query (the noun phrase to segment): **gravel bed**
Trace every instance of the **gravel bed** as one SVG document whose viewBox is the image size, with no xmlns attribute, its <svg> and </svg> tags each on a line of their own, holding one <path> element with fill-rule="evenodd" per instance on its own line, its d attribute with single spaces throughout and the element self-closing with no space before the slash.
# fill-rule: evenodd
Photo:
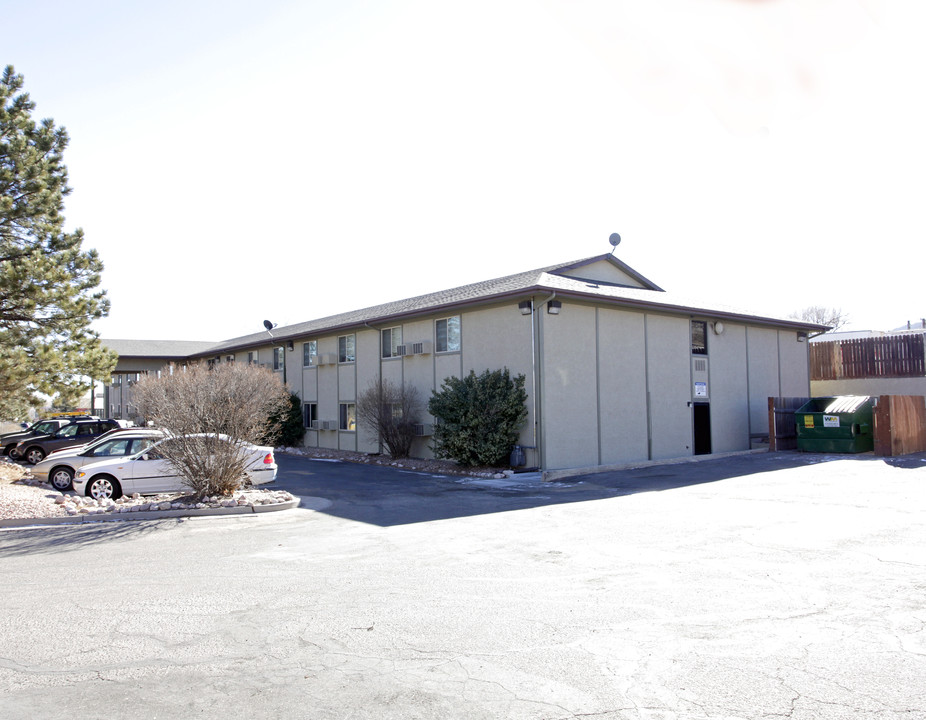
<svg viewBox="0 0 926 720">
<path fill-rule="evenodd" d="M 125 496 L 116 500 L 107 499 L 98 501 L 91 498 L 78 496 L 72 492 L 62 493 L 32 477 L 26 468 L 7 462 L 0 462 L 0 520 L 63 517 L 80 515 L 111 514 L 161 510 L 193 509 L 280 504 L 292 500 L 293 496 L 287 491 L 252 488 L 236 492 L 232 497 L 213 497 L 198 501 L 180 493 L 160 494 L 152 496 Z"/>
<path fill-rule="evenodd" d="M 396 459 L 386 455 L 329 449 L 296 447 L 292 448 L 276 448 L 275 452 L 315 458 L 394 467 L 406 470 L 431 474 L 476 477 L 501 478 L 513 474 L 513 470 L 493 467 L 464 467 L 447 460 L 406 458 Z"/>
</svg>

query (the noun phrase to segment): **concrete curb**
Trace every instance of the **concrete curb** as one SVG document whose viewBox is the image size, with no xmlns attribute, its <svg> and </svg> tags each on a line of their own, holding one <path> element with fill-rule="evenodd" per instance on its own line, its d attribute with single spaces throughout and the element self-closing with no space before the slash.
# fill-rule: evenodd
<svg viewBox="0 0 926 720">
<path fill-rule="evenodd" d="M 301 504 L 301 498 L 297 497 L 290 501 L 268 505 L 252 505 L 229 507 L 133 512 L 84 514 L 64 517 L 30 518 L 23 518 L 0 520 L 0 528 L 16 528 L 55 525 L 72 525 L 99 522 L 110 522 L 140 520 L 153 520 L 184 517 L 222 516 L 237 515 L 248 515 L 282 511 L 296 508 Z"/>
<path fill-rule="evenodd" d="M 766 448 L 759 449 L 702 455 L 663 460 L 639 461 L 630 463 L 604 466 L 594 466 L 582 468 L 571 468 L 546 471 L 542 473 L 542 481 L 554 481 L 579 476 L 590 475 L 614 471 L 636 469 L 664 465 L 676 465 L 701 462 L 731 457 L 759 454 L 765 454 L 770 451 Z"/>
</svg>

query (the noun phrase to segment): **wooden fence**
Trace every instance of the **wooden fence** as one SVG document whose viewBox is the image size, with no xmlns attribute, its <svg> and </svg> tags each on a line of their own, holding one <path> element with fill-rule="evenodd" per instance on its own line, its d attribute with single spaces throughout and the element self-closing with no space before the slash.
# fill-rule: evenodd
<svg viewBox="0 0 926 720">
<path fill-rule="evenodd" d="M 918 396 L 882 395 L 878 399 L 878 403 L 875 409 L 874 455 L 890 457 L 926 451 L 926 398 Z"/>
<path fill-rule="evenodd" d="M 921 377 L 926 376 L 926 358 L 923 334 L 911 334 L 836 341 L 810 343 L 811 380 L 835 380 L 839 379 Z"/>
<path fill-rule="evenodd" d="M 794 412 L 811 399 L 806 397 L 768 397 L 769 417 L 769 451 L 784 450 L 792 450 L 797 448 L 797 433 Z"/>
</svg>

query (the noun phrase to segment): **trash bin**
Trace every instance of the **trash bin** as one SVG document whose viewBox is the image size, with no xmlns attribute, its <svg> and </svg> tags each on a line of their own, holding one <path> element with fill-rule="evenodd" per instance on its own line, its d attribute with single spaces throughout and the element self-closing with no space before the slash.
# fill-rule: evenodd
<svg viewBox="0 0 926 720">
<path fill-rule="evenodd" d="M 813 398 L 795 411 L 795 421 L 797 432 L 797 445 L 799 450 L 809 452 L 859 453 L 873 450 L 873 413 L 874 399 L 868 396 L 838 396 Z"/>
</svg>

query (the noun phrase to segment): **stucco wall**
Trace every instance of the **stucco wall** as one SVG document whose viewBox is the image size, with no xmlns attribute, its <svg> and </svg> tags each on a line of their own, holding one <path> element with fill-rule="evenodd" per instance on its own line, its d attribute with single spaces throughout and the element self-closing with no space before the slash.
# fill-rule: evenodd
<svg viewBox="0 0 926 720">
<path fill-rule="evenodd" d="M 600 309 L 598 313 L 599 430 L 601 463 L 605 465 L 623 463 L 646 457 L 648 451 L 646 378 L 644 316 L 642 312 Z"/>
<path fill-rule="evenodd" d="M 709 323 L 708 347 L 710 400 L 711 410 L 712 452 L 716 453 L 747 449 L 749 445 L 750 426 L 749 421 L 748 380 L 746 342 L 746 326 L 724 322 L 723 331 L 720 335 L 713 332 L 714 323 Z"/>
<path fill-rule="evenodd" d="M 572 467 L 598 464 L 598 433 L 596 311 L 594 307 L 565 303 L 560 315 L 541 314 L 539 350 L 542 355 L 541 394 L 542 434 L 541 438 L 544 467 Z"/>
<path fill-rule="evenodd" d="M 648 314 L 646 320 L 648 387 L 650 402 L 651 454 L 652 459 L 676 458 L 692 454 L 692 418 L 689 403 L 692 395 L 691 382 L 691 341 L 690 322 L 688 318 L 653 314 Z"/>
</svg>

